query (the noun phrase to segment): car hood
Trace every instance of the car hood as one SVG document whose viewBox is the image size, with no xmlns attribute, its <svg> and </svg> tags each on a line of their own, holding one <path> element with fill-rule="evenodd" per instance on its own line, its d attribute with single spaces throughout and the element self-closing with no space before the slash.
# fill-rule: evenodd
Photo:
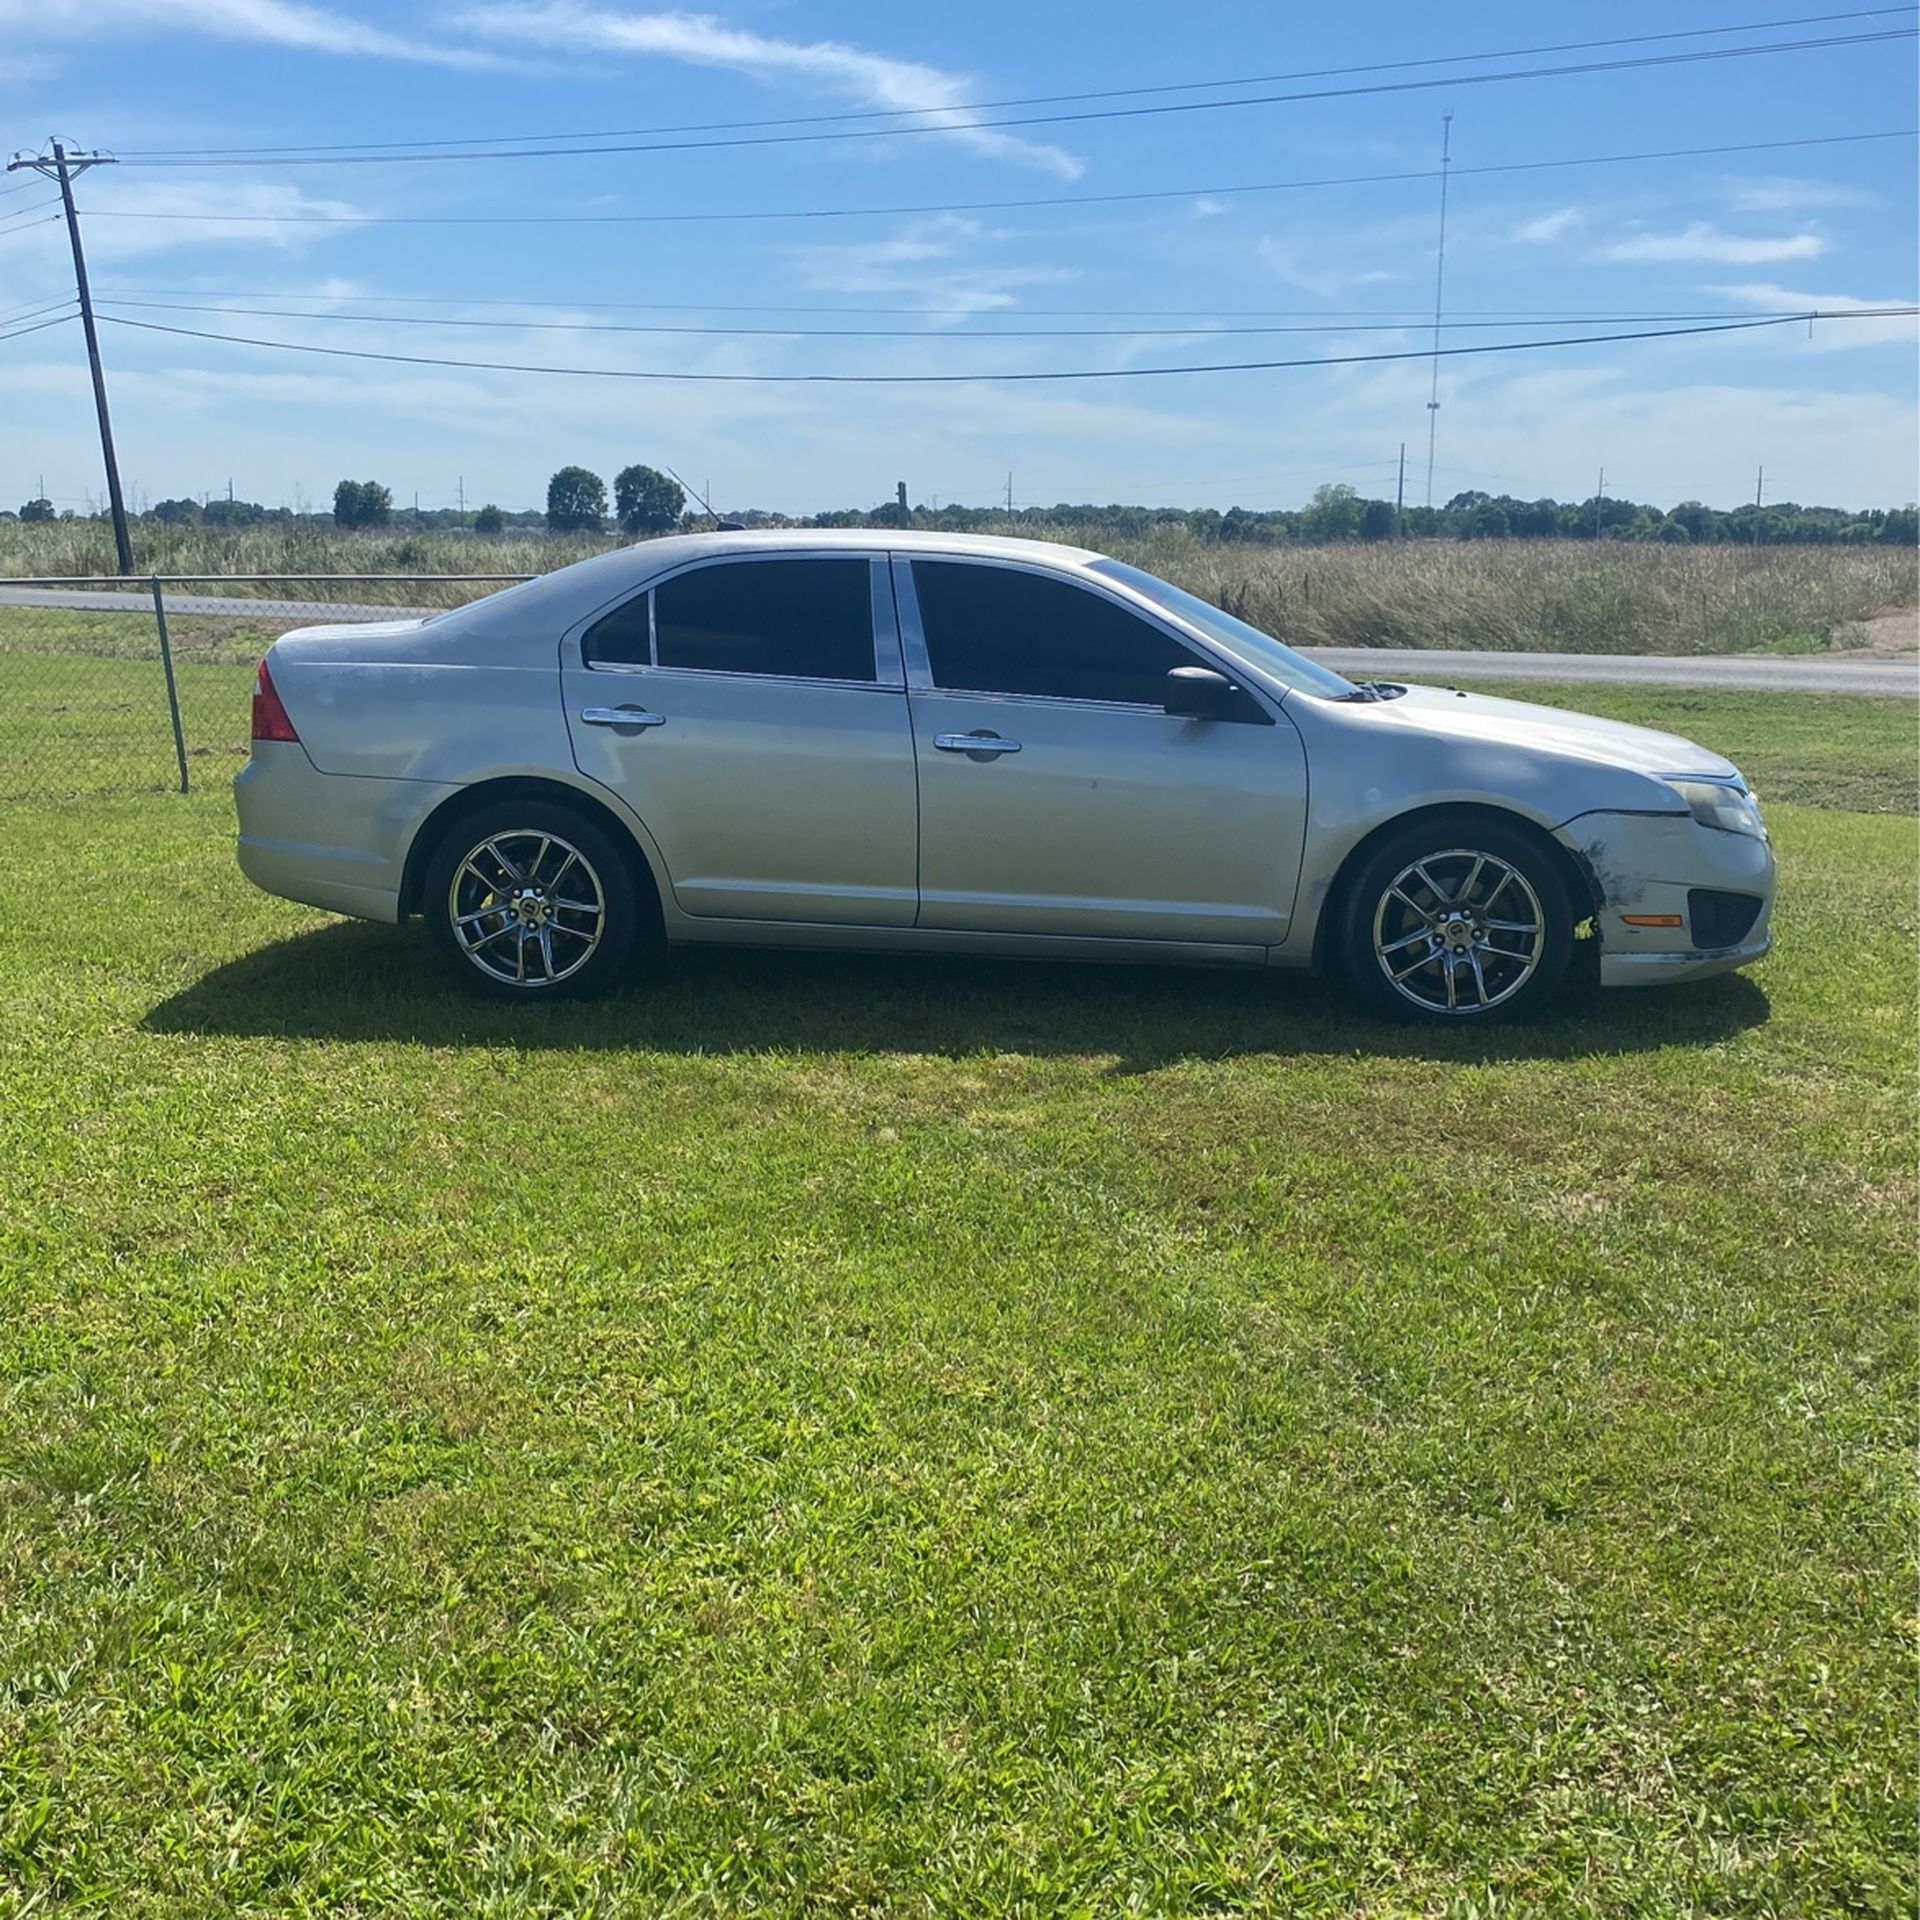
<svg viewBox="0 0 1920 1920">
<path fill-rule="evenodd" d="M 1408 686 L 1404 694 L 1369 710 L 1380 717 L 1460 740 L 1545 751 L 1652 776 L 1691 775 L 1723 779 L 1739 777 L 1730 761 L 1680 736 L 1562 709 L 1430 687 Z"/>
</svg>

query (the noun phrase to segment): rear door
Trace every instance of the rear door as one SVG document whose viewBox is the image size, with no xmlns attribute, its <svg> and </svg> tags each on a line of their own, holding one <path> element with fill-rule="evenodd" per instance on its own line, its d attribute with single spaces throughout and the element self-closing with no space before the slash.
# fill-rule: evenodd
<svg viewBox="0 0 1920 1920">
<path fill-rule="evenodd" d="M 916 776 L 892 599 L 883 557 L 835 552 L 720 557 L 684 568 L 569 633 L 562 646 L 562 684 L 575 761 L 581 772 L 617 792 L 648 827 L 667 866 L 675 902 L 691 917 L 909 927 L 916 912 Z"/>
<path fill-rule="evenodd" d="M 1301 866 L 1306 802 L 1305 751 L 1291 721 L 1250 700 L 1246 720 L 1189 720 L 1164 711 L 1165 677 L 1173 667 L 1220 664 L 1121 596 L 1053 569 L 960 555 L 894 561 L 919 767 L 921 927 L 1264 946 L 1285 938 Z"/>
</svg>

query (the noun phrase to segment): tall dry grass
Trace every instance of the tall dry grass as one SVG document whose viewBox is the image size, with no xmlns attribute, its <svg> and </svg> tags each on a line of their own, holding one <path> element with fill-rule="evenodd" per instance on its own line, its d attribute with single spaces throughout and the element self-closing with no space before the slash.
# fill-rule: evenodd
<svg viewBox="0 0 1920 1920">
<path fill-rule="evenodd" d="M 1913 548 L 1785 546 L 1760 548 L 1573 541 L 1436 542 L 1280 547 L 1207 545 L 1177 527 L 1141 540 L 1106 543 L 1115 556 L 1155 571 L 1295 644 L 1663 654 L 1718 653 L 1845 642 L 1860 623 L 1889 608 L 1914 606 L 1919 570 Z M 618 544 L 614 540 L 512 533 L 492 538 L 446 533 L 337 533 L 324 527 L 258 528 L 237 532 L 141 527 L 136 558 L 140 569 L 169 573 L 516 573 L 545 571 Z M 97 522 L 0 525 L 0 576 L 99 574 L 114 570 L 110 532 Z M 1049 537 L 1071 541 L 1073 529 L 1054 529 Z M 1013 521 L 1003 532 L 1032 532 Z"/>
<path fill-rule="evenodd" d="M 1680 546 L 1566 541 L 1370 544 L 1254 549 L 1203 545 L 1175 530 L 1170 536 L 1140 541 L 1117 556 L 1165 576 L 1294 644 L 1358 647 L 1470 648 L 1640 654 L 1729 653 L 1850 638 L 1848 629 L 1891 607 L 1915 604 L 1918 569 L 1912 548 Z"/>
</svg>

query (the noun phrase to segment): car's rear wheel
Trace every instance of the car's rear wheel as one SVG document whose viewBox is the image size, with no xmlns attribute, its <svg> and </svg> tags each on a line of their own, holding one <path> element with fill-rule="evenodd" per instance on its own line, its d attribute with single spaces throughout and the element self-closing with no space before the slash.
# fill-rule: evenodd
<svg viewBox="0 0 1920 1920">
<path fill-rule="evenodd" d="M 627 861 L 610 836 L 590 819 L 558 803 L 532 799 L 501 801 L 457 819 L 443 836 L 428 866 L 421 900 L 431 936 L 462 982 L 489 994 L 520 1000 L 580 997 L 604 990 L 624 973 L 641 929 L 641 906 Z"/>
<path fill-rule="evenodd" d="M 1568 891 L 1553 857 L 1525 829 L 1475 815 L 1424 821 L 1390 836 L 1369 855 L 1347 896 L 1342 942 L 1348 977 L 1364 1001 L 1381 1014 L 1437 1022 L 1488 1021 L 1535 1011 L 1551 998 L 1565 973 L 1572 952 L 1574 919 Z"/>
</svg>

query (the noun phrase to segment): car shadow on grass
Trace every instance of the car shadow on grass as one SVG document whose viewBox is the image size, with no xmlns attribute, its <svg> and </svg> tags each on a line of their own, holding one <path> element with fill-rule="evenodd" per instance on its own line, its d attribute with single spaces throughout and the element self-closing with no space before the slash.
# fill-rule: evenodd
<svg viewBox="0 0 1920 1920">
<path fill-rule="evenodd" d="M 418 932 L 349 921 L 298 935 L 224 963 L 152 1008 L 141 1023 L 148 1032 L 336 1041 L 713 1054 L 764 1053 L 1113 1055 L 1109 1073 L 1142 1073 L 1182 1061 L 1258 1055 L 1380 1054 L 1460 1061 L 1579 1058 L 1719 1043 L 1769 1017 L 1766 993 L 1744 975 L 1664 991 L 1570 994 L 1564 1007 L 1532 1020 L 1488 1028 L 1440 1029 L 1385 1022 L 1355 1012 L 1332 982 L 1275 972 L 735 949 L 680 949 L 659 974 L 592 1002 L 508 1005 L 463 993 Z"/>
</svg>

